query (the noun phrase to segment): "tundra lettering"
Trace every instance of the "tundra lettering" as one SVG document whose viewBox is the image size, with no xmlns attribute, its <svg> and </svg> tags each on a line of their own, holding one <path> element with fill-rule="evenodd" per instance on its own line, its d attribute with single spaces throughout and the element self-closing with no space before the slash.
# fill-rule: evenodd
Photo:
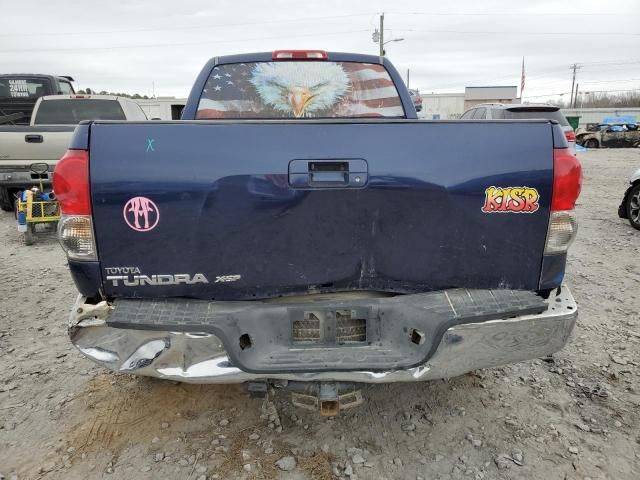
<svg viewBox="0 0 640 480">
<path fill-rule="evenodd" d="M 123 286 L 139 286 L 148 285 L 152 286 L 167 285 L 175 285 L 184 284 L 191 285 L 199 283 L 209 283 L 205 275 L 201 273 L 197 273 L 192 277 L 188 274 L 176 274 L 172 275 L 168 274 L 162 275 L 153 275 L 149 276 L 145 275 L 110 275 L 106 276 L 106 280 L 111 281 L 113 286 L 119 286 L 121 281 Z"/>
</svg>

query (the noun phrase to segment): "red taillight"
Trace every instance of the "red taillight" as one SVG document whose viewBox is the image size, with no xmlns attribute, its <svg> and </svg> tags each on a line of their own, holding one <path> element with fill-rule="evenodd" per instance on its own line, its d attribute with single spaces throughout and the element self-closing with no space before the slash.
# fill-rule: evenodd
<svg viewBox="0 0 640 480">
<path fill-rule="evenodd" d="M 328 58 L 327 52 L 322 50 L 277 50 L 272 53 L 272 60 L 327 60 Z"/>
<path fill-rule="evenodd" d="M 576 156 L 572 154 L 568 148 L 554 149 L 553 164 L 554 162 L 554 172 L 553 189 L 551 207 L 552 211 L 572 210 L 579 195 L 581 190 L 582 178 L 582 169 L 579 161 Z"/>
<path fill-rule="evenodd" d="M 576 136 L 574 131 L 572 130 L 570 131 L 566 131 L 565 134 L 566 140 L 569 142 L 575 142 L 576 140 Z"/>
<path fill-rule="evenodd" d="M 68 150 L 65 154 L 58 162 L 55 168 L 53 176 L 53 188 L 57 198 L 60 203 L 62 213 L 68 215 L 91 215 L 91 210 L 89 184 L 89 159 L 88 152 L 84 150 Z"/>
</svg>

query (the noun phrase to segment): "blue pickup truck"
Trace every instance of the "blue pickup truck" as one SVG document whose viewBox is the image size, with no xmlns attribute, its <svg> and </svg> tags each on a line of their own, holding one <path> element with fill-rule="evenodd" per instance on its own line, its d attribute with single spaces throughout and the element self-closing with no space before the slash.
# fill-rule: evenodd
<svg viewBox="0 0 640 480">
<path fill-rule="evenodd" d="M 460 375 L 469 371 L 548 355 L 564 347 L 576 320 L 577 308 L 569 289 L 563 283 L 567 251 L 578 229 L 573 212 L 583 179 L 579 162 L 568 148 L 561 126 L 550 120 L 418 121 L 409 93 L 396 70 L 385 57 L 318 51 L 277 51 L 215 58 L 208 62 L 194 84 L 181 121 L 91 121 L 78 125 L 71 145 L 54 172 L 54 188 L 63 210 L 58 233 L 79 293 L 69 320 L 70 341 L 88 358 L 115 371 L 199 383 L 247 383 L 250 393 L 262 396 L 271 384 L 291 389 L 295 403 L 330 415 L 362 401 L 358 384 L 438 379 Z"/>
</svg>

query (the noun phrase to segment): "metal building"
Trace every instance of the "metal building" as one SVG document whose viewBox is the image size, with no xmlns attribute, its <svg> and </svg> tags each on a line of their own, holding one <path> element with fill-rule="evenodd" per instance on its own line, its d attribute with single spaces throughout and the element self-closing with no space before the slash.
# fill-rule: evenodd
<svg viewBox="0 0 640 480">
<path fill-rule="evenodd" d="M 517 99 L 517 86 L 483 86 L 479 87 L 465 87 L 465 92 L 464 111 L 476 105 L 483 103 L 514 103 Z"/>
<path fill-rule="evenodd" d="M 133 100 L 138 103 L 145 113 L 148 119 L 173 120 L 179 120 L 183 109 L 186 103 L 186 99 L 182 98 L 168 97 L 159 97 L 157 98 Z"/>
</svg>

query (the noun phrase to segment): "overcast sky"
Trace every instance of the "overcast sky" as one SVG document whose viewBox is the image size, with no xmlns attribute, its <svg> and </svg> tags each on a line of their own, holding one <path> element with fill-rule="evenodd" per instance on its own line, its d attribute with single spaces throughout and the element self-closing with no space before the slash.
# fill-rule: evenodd
<svg viewBox="0 0 640 480">
<path fill-rule="evenodd" d="M 387 45 L 387 55 L 404 75 L 410 69 L 410 85 L 424 93 L 462 92 L 465 86 L 494 85 L 519 85 L 522 60 L 525 56 L 526 76 L 525 99 L 544 100 L 546 95 L 571 91 L 570 63 L 583 64 L 577 75 L 581 91 L 640 89 L 640 0 L 618 0 L 612 3 L 599 0 L 453 0 L 449 2 L 406 1 L 382 1 L 222 0 L 50 1 L 4 1 L 0 9 L 0 73 L 45 73 L 71 75 L 76 79 L 76 87 L 151 95 L 153 83 L 156 95 L 185 97 L 203 64 L 212 56 L 257 51 L 310 48 L 376 54 L 379 46 L 371 40 L 380 12 L 385 11 L 385 39 L 405 38 Z"/>
</svg>

